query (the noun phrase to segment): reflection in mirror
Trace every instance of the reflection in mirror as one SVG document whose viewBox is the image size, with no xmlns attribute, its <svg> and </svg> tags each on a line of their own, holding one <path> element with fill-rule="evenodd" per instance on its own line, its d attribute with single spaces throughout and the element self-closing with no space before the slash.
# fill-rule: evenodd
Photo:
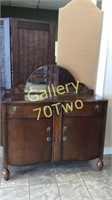
<svg viewBox="0 0 112 200">
<path fill-rule="evenodd" d="M 38 93 L 42 90 L 46 90 L 46 87 L 48 80 L 47 66 L 43 66 L 39 68 L 34 71 L 29 77 L 26 82 L 25 89 L 25 93 L 28 93 L 30 90 L 35 91 Z"/>
<path fill-rule="evenodd" d="M 27 95 L 30 91 L 30 96 L 32 100 L 32 101 L 36 101 L 37 97 L 37 95 L 35 95 L 35 93 L 38 94 L 38 101 L 43 99 L 41 98 L 39 98 L 42 93 L 46 91 L 47 94 L 48 89 L 52 83 L 55 83 L 57 86 L 58 78 L 57 74 L 53 72 L 53 65 L 44 65 L 46 66 L 42 66 L 38 68 L 34 71 L 32 73 L 27 80 L 26 83 L 24 91 L 26 95 L 25 96 L 25 101 L 27 97 L 28 99 L 28 95 Z M 43 98 L 44 100 L 44 95 Z"/>
<path fill-rule="evenodd" d="M 30 89 L 32 92 L 41 93 L 42 90 L 47 90 L 48 88 L 48 84 L 50 87 L 52 83 L 54 87 L 57 87 L 59 85 L 64 85 L 68 83 L 73 82 L 75 85 L 76 83 L 76 82 L 74 78 L 68 70 L 64 69 L 64 68 L 57 65 L 46 65 L 38 68 L 34 71 L 32 73 L 29 77 L 26 82 L 25 89 L 25 93 L 28 93 Z"/>
</svg>

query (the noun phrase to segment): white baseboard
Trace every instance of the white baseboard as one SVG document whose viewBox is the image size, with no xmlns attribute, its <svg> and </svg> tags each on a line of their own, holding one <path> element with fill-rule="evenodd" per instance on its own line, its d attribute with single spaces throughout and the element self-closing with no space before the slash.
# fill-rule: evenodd
<svg viewBox="0 0 112 200">
<path fill-rule="evenodd" d="M 105 147 L 104 150 L 104 155 L 108 154 L 112 154 L 112 147 Z"/>
</svg>

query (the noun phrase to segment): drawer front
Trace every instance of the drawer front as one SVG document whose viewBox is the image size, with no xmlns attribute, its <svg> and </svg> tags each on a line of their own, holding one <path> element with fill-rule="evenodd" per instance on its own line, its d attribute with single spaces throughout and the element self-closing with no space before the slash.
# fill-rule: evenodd
<svg viewBox="0 0 112 200">
<path fill-rule="evenodd" d="M 19 118 L 23 117 L 23 118 L 27 117 L 27 118 L 31 117 L 40 119 L 38 118 L 42 117 L 49 117 L 51 116 L 52 118 L 52 113 L 53 115 L 52 110 L 50 104 L 36 104 L 38 105 L 34 104 L 36 105 L 24 104 L 14 104 L 12 105 L 8 105 L 7 111 L 8 113 L 8 117 L 15 118 Z"/>
<path fill-rule="evenodd" d="M 95 102 L 85 102 L 84 101 L 83 106 L 77 104 L 76 106 L 74 101 L 72 105 L 70 102 L 68 103 L 70 106 L 70 108 L 66 109 L 66 112 L 64 108 L 65 107 L 67 107 L 67 104 L 66 103 L 62 105 L 63 115 L 70 116 L 80 116 L 78 117 L 85 116 L 101 116 L 103 115 L 104 105 L 103 103 L 97 102 L 99 103 Z"/>
</svg>

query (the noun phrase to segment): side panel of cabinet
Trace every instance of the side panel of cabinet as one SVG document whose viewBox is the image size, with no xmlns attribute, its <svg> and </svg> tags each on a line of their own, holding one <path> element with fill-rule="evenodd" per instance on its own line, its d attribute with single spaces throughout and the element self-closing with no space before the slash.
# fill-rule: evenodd
<svg viewBox="0 0 112 200">
<path fill-rule="evenodd" d="M 100 154 L 101 145 L 102 141 L 102 118 L 98 117 L 63 117 L 62 145 L 61 160 L 81 160 L 92 159 L 98 157 Z"/>
<path fill-rule="evenodd" d="M 8 150 L 7 148 L 8 156 L 8 162 L 13 165 L 22 165 L 38 163 L 44 161 L 50 161 L 52 156 L 52 145 L 51 147 L 52 141 L 52 136 L 50 135 L 52 131 L 52 119 L 45 118 L 41 118 L 38 122 L 36 119 L 32 118 L 19 118 L 17 119 L 11 118 L 8 120 L 7 133 L 7 138 Z M 51 140 L 48 139 L 48 137 L 51 137 Z"/>
</svg>

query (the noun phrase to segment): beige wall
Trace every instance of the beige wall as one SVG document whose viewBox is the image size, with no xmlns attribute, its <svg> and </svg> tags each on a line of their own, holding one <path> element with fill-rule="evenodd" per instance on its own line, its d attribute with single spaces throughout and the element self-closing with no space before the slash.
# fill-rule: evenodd
<svg viewBox="0 0 112 200">
<path fill-rule="evenodd" d="M 73 0 L 64 7 L 60 9 L 59 10 L 59 16 L 58 37 L 58 50 L 57 61 L 58 65 L 62 66 L 68 69 L 73 74 L 76 79 L 85 84 L 89 87 L 93 89 L 95 89 L 96 84 L 97 70 L 98 61 L 99 55 L 99 51 L 101 34 L 102 26 L 103 12 L 94 5 L 91 1 L 87 0 Z"/>
</svg>

